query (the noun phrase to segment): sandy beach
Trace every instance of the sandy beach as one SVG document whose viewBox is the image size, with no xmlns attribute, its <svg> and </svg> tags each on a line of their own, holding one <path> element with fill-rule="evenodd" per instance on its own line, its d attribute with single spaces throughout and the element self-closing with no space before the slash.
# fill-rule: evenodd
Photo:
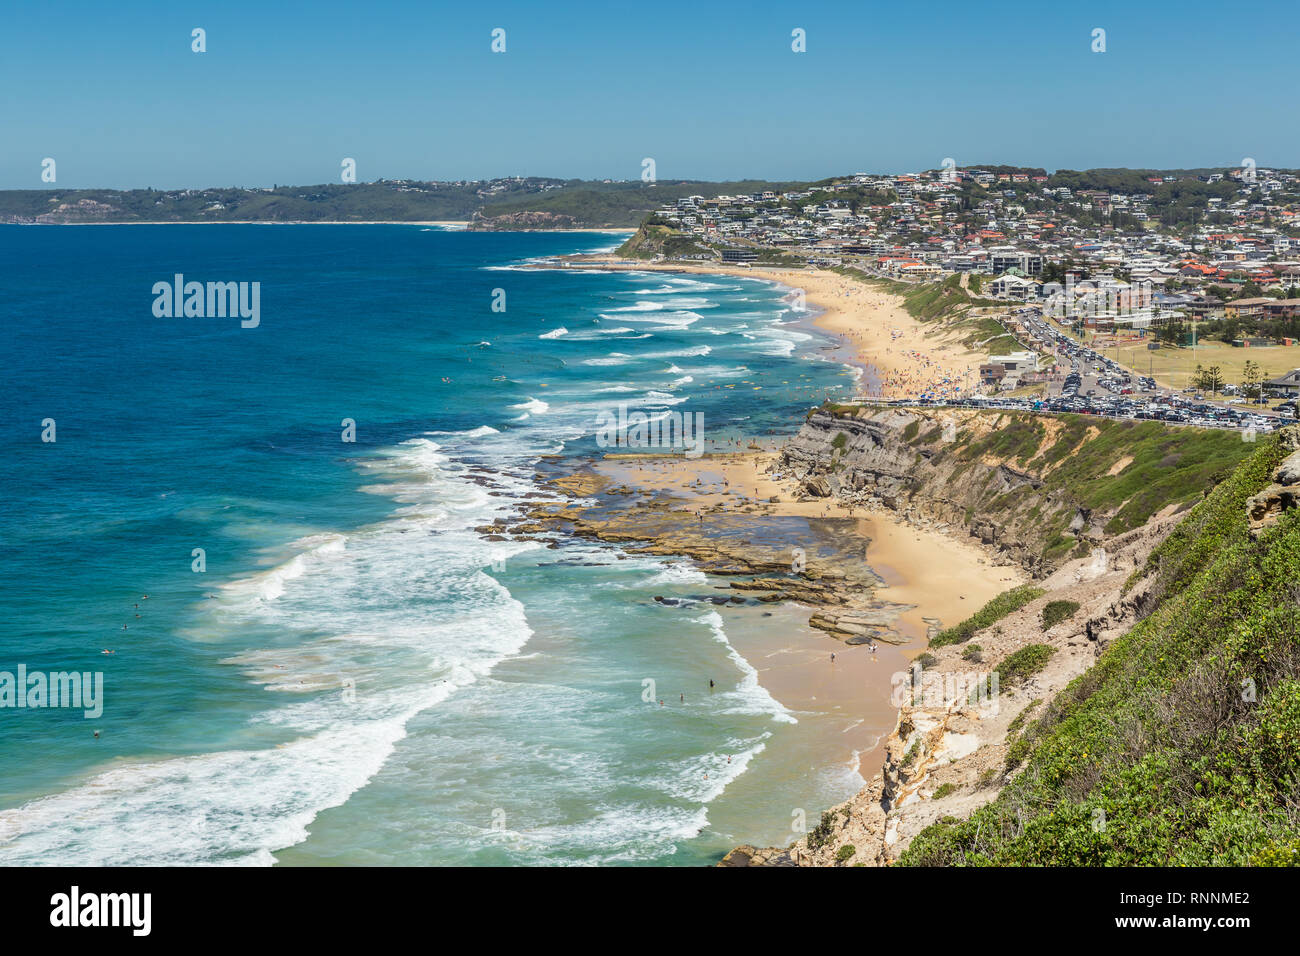
<svg viewBox="0 0 1300 956">
<path fill-rule="evenodd" d="M 882 760 L 882 736 L 891 732 L 896 711 L 891 702 L 892 679 L 925 649 L 930 626 L 958 624 L 996 595 L 1027 580 L 1019 567 L 994 565 L 988 553 L 969 538 L 914 527 L 892 513 L 871 513 L 833 499 L 798 500 L 794 480 L 774 477 L 775 451 L 747 449 L 748 441 L 735 438 L 736 452 L 712 453 L 697 459 L 652 455 L 610 455 L 593 466 L 613 486 L 626 486 L 675 501 L 703 520 L 797 518 L 827 525 L 846 552 L 856 551 L 881 581 L 878 597 L 904 607 L 892 627 L 906 639 L 902 645 L 851 646 L 807 624 L 808 610 L 795 603 L 784 605 L 781 617 L 787 624 L 780 638 L 762 626 L 737 641 L 758 671 L 761 683 L 783 704 L 794 709 L 829 708 L 856 720 L 853 729 L 826 747 L 851 752 L 864 779 L 870 780 Z M 603 256 L 581 256 L 583 268 L 725 275 L 770 280 L 801 292 L 817 327 L 840 338 L 845 347 L 832 357 L 863 370 L 858 390 L 865 396 L 891 398 L 915 397 L 923 393 L 950 394 L 961 385 L 974 382 L 985 356 L 947 339 L 906 312 L 899 297 L 826 270 L 650 264 Z"/>
<path fill-rule="evenodd" d="M 569 266 L 610 270 L 724 275 L 773 281 L 803 293 L 804 304 L 817 311 L 812 324 L 840 338 L 846 349 L 837 358 L 864 371 L 858 390 L 865 397 L 892 399 L 918 397 L 922 395 L 953 396 L 961 389 L 977 386 L 979 365 L 988 360 L 986 353 L 971 350 L 951 336 L 916 319 L 906 311 L 900 297 L 828 270 L 740 266 L 649 263 L 602 254 L 568 258 Z"/>
<path fill-rule="evenodd" d="M 914 606 L 899 617 L 899 629 L 916 643 L 927 633 L 924 618 L 937 619 L 947 626 L 960 622 L 996 595 L 1027 580 L 1019 567 L 992 565 L 987 552 L 971 539 L 914 527 L 891 513 L 870 513 L 835 499 L 796 500 L 796 481 L 776 478 L 769 471 L 778 456 L 770 451 L 709 455 L 692 461 L 681 457 L 631 455 L 605 458 L 595 469 L 615 482 L 683 499 L 690 510 L 760 516 L 855 520 L 853 534 L 861 539 L 864 559 L 888 586 L 881 595 L 893 602 Z M 908 647 L 919 654 L 924 644 Z"/>
<path fill-rule="evenodd" d="M 737 647 L 757 670 L 761 685 L 788 709 L 833 714 L 851 725 L 817 744 L 818 759 L 855 764 L 869 781 L 881 763 L 883 740 L 893 729 L 897 710 L 890 699 L 894 683 L 924 649 L 930 625 L 948 626 L 963 620 L 997 594 L 1027 580 L 1019 567 L 995 565 L 986 551 L 969 538 L 914 527 L 891 513 L 871 513 L 833 499 L 799 500 L 796 481 L 772 473 L 779 455 L 771 450 L 712 453 L 697 459 L 655 454 L 616 454 L 594 462 L 579 494 L 609 495 L 602 514 L 613 540 L 649 539 L 657 553 L 689 553 L 703 540 L 716 544 L 720 535 L 742 540 L 745 552 L 787 560 L 789 543 L 800 542 L 818 544 L 819 567 L 848 577 L 838 587 L 895 610 L 890 641 L 853 645 L 808 623 L 817 609 L 795 597 L 762 608 L 741 606 L 723 611 L 743 626 L 729 628 Z M 640 497 L 628 500 L 625 489 L 636 489 Z M 686 538 L 698 528 L 699 538 Z"/>
</svg>

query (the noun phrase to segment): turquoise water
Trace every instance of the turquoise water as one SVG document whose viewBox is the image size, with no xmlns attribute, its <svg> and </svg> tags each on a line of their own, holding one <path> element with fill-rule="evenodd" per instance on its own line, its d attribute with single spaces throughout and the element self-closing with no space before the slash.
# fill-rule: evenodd
<svg viewBox="0 0 1300 956">
<path fill-rule="evenodd" d="M 3 501 L 0 511 L 1 670 L 103 672 L 103 716 L 88 721 L 79 709 L 0 709 L 0 863 L 471 863 L 706 863 L 737 842 L 781 840 L 794 807 L 821 808 L 861 786 L 853 766 L 808 767 L 804 751 L 830 715 L 792 712 L 761 687 L 733 634 L 795 632 L 797 614 L 653 601 L 709 593 L 709 580 L 681 562 L 629 555 L 590 542 L 489 542 L 473 530 L 534 500 L 552 458 L 593 454 L 597 414 L 616 405 L 702 414 L 709 440 L 790 432 L 800 410 L 853 385 L 847 370 L 824 359 L 827 341 L 791 312 L 780 288 L 754 279 L 518 269 L 533 257 L 611 247 L 617 235 L 477 234 L 413 226 L 0 227 L 5 318 L 11 334 L 3 384 Z M 180 273 L 188 280 L 261 282 L 260 325 L 243 329 L 238 318 L 155 318 L 152 287 Z M 646 679 L 672 707 L 643 701 Z M 56 442 L 41 441 L 44 420 L 55 420 Z M 343 419 L 355 420 L 355 442 L 342 441 Z"/>
</svg>

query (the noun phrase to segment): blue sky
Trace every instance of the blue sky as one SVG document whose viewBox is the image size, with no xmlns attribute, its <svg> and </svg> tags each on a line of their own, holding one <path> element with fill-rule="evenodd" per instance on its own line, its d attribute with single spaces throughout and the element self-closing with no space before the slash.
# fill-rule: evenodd
<svg viewBox="0 0 1300 956">
<path fill-rule="evenodd" d="M 1252 156 L 1262 166 L 1300 166 L 1300 123 L 1296 122 L 1295 4 L 1264 0 L 1242 7 L 1206 2 L 977 3 L 769 2 L 516 3 L 373 0 L 366 2 L 148 2 L 91 0 L 9 5 L 0 35 L 0 188 L 40 188 L 41 159 L 56 159 L 59 187 L 161 187 L 337 183 L 342 158 L 356 158 L 358 178 L 462 179 L 512 175 L 636 179 L 644 157 L 655 158 L 659 179 L 813 179 L 842 173 L 935 168 L 948 156 L 960 165 L 1007 163 L 1053 168 L 1223 166 Z M 490 52 L 490 31 L 505 28 L 507 53 Z M 193 27 L 207 30 L 207 53 L 191 52 Z M 791 30 L 806 30 L 807 53 L 791 52 Z M 1106 53 L 1092 53 L 1092 30 L 1106 29 Z"/>
</svg>

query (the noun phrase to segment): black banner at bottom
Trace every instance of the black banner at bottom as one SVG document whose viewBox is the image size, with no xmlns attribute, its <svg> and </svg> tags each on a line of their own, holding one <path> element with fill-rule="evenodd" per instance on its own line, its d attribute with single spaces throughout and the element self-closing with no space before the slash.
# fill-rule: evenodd
<svg viewBox="0 0 1300 956">
<path fill-rule="evenodd" d="M 1131 937 L 1182 941 L 1194 934 L 1229 945 L 1261 929 L 1276 935 L 1287 923 L 1295 886 L 1286 870 L 874 869 L 788 869 L 746 875 L 726 869 L 450 869 L 422 869 L 0 869 L 0 918 L 6 943 L 76 936 L 79 944 L 98 938 L 128 944 L 150 941 L 342 943 L 393 933 L 470 932 L 496 944 L 514 937 L 618 940 L 624 934 L 651 933 L 656 941 L 688 943 L 748 933 L 768 943 L 773 933 L 863 933 L 872 943 L 909 942 L 951 931 L 954 941 L 980 939 L 985 932 L 1040 930 L 1071 941 Z"/>
</svg>

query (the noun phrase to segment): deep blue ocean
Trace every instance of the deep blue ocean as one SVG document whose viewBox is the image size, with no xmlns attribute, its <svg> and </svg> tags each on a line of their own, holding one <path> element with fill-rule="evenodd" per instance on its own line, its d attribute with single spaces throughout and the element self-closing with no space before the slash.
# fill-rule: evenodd
<svg viewBox="0 0 1300 956">
<path fill-rule="evenodd" d="M 614 405 L 702 414 L 710 440 L 793 432 L 802 409 L 852 389 L 853 378 L 773 283 L 723 277 L 519 269 L 535 257 L 613 247 L 622 237 L 602 234 L 483 234 L 408 225 L 0 227 L 0 296 L 7 325 L 0 466 L 0 670 L 103 672 L 103 716 L 68 708 L 0 708 L 0 864 L 363 864 L 708 863 L 739 842 L 787 842 L 792 807 L 814 814 L 862 785 L 854 765 L 807 767 L 808 742 L 827 715 L 792 713 L 761 686 L 732 633 L 742 627 L 792 627 L 793 616 L 656 605 L 652 596 L 700 591 L 707 579 L 682 562 L 633 555 L 591 542 L 491 542 L 475 531 L 538 492 L 542 457 L 593 455 L 597 413 Z M 260 282 L 260 325 L 244 329 L 237 317 L 155 317 L 153 286 L 179 273 L 188 281 Z M 642 701 L 643 679 L 656 679 L 660 697 L 698 686 L 704 673 L 718 680 L 717 692 L 662 710 Z"/>
</svg>

